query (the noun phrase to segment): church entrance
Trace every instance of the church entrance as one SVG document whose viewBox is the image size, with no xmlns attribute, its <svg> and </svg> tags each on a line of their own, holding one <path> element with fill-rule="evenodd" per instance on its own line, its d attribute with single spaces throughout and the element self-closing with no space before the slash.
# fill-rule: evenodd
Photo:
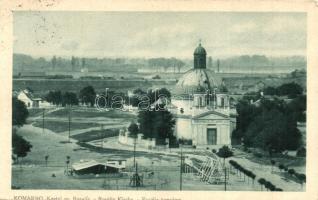
<svg viewBox="0 0 318 200">
<path fill-rule="evenodd" d="M 217 132 L 216 128 L 208 128 L 207 131 L 207 144 L 210 145 L 216 145 L 217 143 Z"/>
</svg>

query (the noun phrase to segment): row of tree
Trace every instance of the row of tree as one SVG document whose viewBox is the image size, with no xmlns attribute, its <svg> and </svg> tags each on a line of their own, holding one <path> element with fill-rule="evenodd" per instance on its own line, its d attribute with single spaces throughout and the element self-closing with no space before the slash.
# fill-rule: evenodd
<svg viewBox="0 0 318 200">
<path fill-rule="evenodd" d="M 284 191 L 280 188 L 278 188 L 269 181 L 265 180 L 267 179 L 261 178 L 259 179 L 258 180 L 258 181 L 261 186 L 262 191 L 263 189 L 263 185 L 267 190 L 274 191 Z"/>
<path fill-rule="evenodd" d="M 178 59 L 174 58 L 150 58 L 148 61 L 149 66 L 152 67 L 156 68 L 160 67 L 164 67 L 164 69 L 166 72 L 168 68 L 173 68 L 174 72 L 176 72 L 176 68 L 180 74 L 180 72 L 181 68 L 185 66 L 185 63 L 182 61 Z"/>
<path fill-rule="evenodd" d="M 56 91 L 49 91 L 49 93 L 45 96 L 45 100 L 53 104 L 58 106 L 60 105 L 64 106 L 69 105 L 78 105 L 80 100 L 82 104 L 88 104 L 94 107 L 96 95 L 94 88 L 91 86 L 87 86 L 80 90 L 79 95 L 78 97 L 77 94 L 73 92 L 66 92 L 62 93 L 60 90 Z"/>
<path fill-rule="evenodd" d="M 293 176 L 297 178 L 301 185 L 306 182 L 306 175 L 302 173 L 297 173 L 294 169 L 290 168 L 287 167 L 289 166 L 285 166 L 285 165 L 281 163 L 277 165 L 279 166 L 277 167 L 281 170 L 280 171 L 284 170 L 286 172 L 291 176 Z"/>
<path fill-rule="evenodd" d="M 254 185 L 254 181 L 256 177 L 256 175 L 251 171 L 246 169 L 239 164 L 235 161 L 234 160 L 230 160 L 229 162 L 232 167 L 237 170 L 237 175 L 239 172 L 239 174 L 243 173 L 244 177 L 244 181 L 245 180 L 245 176 L 246 176 L 252 179 Z"/>
</svg>

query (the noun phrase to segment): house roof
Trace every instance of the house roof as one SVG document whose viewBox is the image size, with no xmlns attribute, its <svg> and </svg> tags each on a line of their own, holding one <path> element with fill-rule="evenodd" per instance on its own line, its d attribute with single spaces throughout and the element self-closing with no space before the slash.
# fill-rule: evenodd
<svg viewBox="0 0 318 200">
<path fill-rule="evenodd" d="M 20 90 L 20 93 L 24 93 L 29 99 L 34 100 L 41 100 L 43 99 L 39 96 L 33 94 L 33 93 L 26 89 L 22 90 Z"/>
<path fill-rule="evenodd" d="M 72 166 L 73 169 L 77 171 L 78 170 L 80 170 L 91 167 L 98 165 L 106 165 L 104 164 L 103 164 L 94 160 L 89 160 L 91 161 L 85 161 L 77 163 L 74 163 Z"/>
</svg>

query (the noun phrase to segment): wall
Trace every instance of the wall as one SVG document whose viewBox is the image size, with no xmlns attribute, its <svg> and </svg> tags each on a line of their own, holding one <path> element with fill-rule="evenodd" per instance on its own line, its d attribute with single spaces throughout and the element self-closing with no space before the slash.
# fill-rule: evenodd
<svg viewBox="0 0 318 200">
<path fill-rule="evenodd" d="M 136 140 L 136 146 L 141 147 L 147 148 L 151 149 L 156 147 L 156 140 L 154 138 L 150 139 L 142 139 L 143 134 L 138 134 L 138 138 Z M 134 146 L 135 139 L 131 137 L 128 137 L 129 132 L 127 130 L 125 133 L 121 132 L 118 137 L 118 142 L 125 145 Z"/>
</svg>

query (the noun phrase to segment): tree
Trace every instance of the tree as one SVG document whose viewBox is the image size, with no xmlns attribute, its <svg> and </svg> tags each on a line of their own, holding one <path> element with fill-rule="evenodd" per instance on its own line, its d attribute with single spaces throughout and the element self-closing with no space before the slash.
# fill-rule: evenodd
<svg viewBox="0 0 318 200">
<path fill-rule="evenodd" d="M 138 125 L 135 123 L 131 123 L 129 127 L 128 126 L 129 136 L 134 138 L 134 158 L 133 162 L 134 160 L 133 164 L 134 162 L 134 167 L 136 167 L 136 143 L 137 135 L 139 131 Z"/>
<path fill-rule="evenodd" d="M 303 91 L 302 87 L 298 84 L 294 82 L 290 83 L 283 84 L 277 88 L 277 91 L 278 95 L 282 96 L 283 95 L 287 95 L 292 98 L 294 98 L 303 93 Z"/>
<path fill-rule="evenodd" d="M 60 91 L 49 91 L 49 92 L 45 97 L 46 101 L 47 101 L 53 104 L 54 105 L 58 105 L 62 104 L 63 97 L 62 96 L 62 92 Z"/>
<path fill-rule="evenodd" d="M 139 133 L 139 129 L 137 124 L 135 123 L 131 123 L 128 128 L 129 133 L 130 137 L 136 138 L 138 133 Z"/>
<path fill-rule="evenodd" d="M 93 87 L 91 86 L 87 86 L 80 90 L 80 92 L 79 96 L 82 102 L 82 103 L 89 104 L 93 107 L 95 102 L 96 94 L 96 93 Z"/>
<path fill-rule="evenodd" d="M 259 180 L 258 178 L 258 181 L 261 186 L 261 190 L 263 190 L 263 185 L 265 185 L 266 181 L 264 178 L 260 178 Z"/>
<path fill-rule="evenodd" d="M 56 55 L 55 57 L 54 55 L 51 61 L 52 67 L 53 72 L 54 71 L 57 63 Z"/>
<path fill-rule="evenodd" d="M 271 170 L 273 173 L 273 168 L 276 162 L 274 161 L 276 160 L 271 160 L 272 169 Z"/>
<path fill-rule="evenodd" d="M 288 172 L 291 176 L 295 174 L 295 170 L 293 169 L 289 169 Z"/>
<path fill-rule="evenodd" d="M 218 156 L 222 158 L 223 158 L 223 162 L 225 177 L 225 183 L 224 181 L 225 190 L 226 192 L 226 172 L 225 159 L 232 156 L 233 154 L 233 153 L 229 148 L 229 147 L 224 145 L 222 148 L 221 147 L 217 153 Z"/>
<path fill-rule="evenodd" d="M 76 59 L 73 55 L 71 58 L 71 68 L 72 66 L 71 71 L 74 71 L 76 63 Z"/>
<path fill-rule="evenodd" d="M 19 126 L 23 126 L 26 122 L 27 116 L 28 118 L 29 113 L 24 102 L 21 101 L 15 97 L 13 97 L 12 100 L 12 125 Z"/>
<path fill-rule="evenodd" d="M 143 133 L 145 138 L 156 138 L 156 142 L 159 144 L 163 144 L 164 143 L 166 138 L 172 139 L 173 135 L 173 129 L 175 125 L 175 120 L 172 114 L 167 110 L 158 110 L 158 108 L 153 108 L 149 110 L 143 110 L 139 111 L 138 117 L 138 121 L 140 125 L 140 132 Z M 161 105 L 157 105 L 161 107 L 163 106 Z"/>
<path fill-rule="evenodd" d="M 29 114 L 27 109 L 24 103 L 16 98 L 14 96 L 12 99 L 12 125 L 18 126 L 19 127 L 24 125 Z M 21 136 L 16 133 L 15 127 L 12 131 L 12 146 L 13 154 L 15 154 L 18 162 L 19 157 L 23 157 L 27 156 L 27 153 L 31 151 L 32 145 L 26 140 Z"/>
<path fill-rule="evenodd" d="M 15 130 L 14 129 L 12 136 L 12 140 L 13 154 L 15 154 L 17 158 L 17 162 L 20 158 L 26 157 L 29 151 L 30 153 L 32 146 L 27 140 L 26 140 L 21 136 L 17 134 Z"/>
<path fill-rule="evenodd" d="M 49 155 L 46 155 L 45 158 L 45 162 L 46 168 L 47 166 Z"/>
<path fill-rule="evenodd" d="M 233 152 L 229 149 L 229 147 L 224 145 L 223 147 L 218 150 L 217 155 L 222 158 L 223 158 L 224 164 L 225 167 L 225 159 L 229 157 L 233 156 Z"/>
<path fill-rule="evenodd" d="M 233 137 L 238 138 L 244 138 L 244 145 L 248 146 L 261 148 L 270 152 L 270 155 L 274 151 L 280 152 L 284 150 L 296 150 L 301 144 L 301 138 L 302 136 L 297 127 L 297 118 L 298 114 L 292 114 L 295 113 L 299 113 L 299 111 L 293 111 L 288 104 L 283 101 L 276 99 L 273 100 L 261 99 L 261 104 L 257 107 L 248 103 L 247 101 L 240 101 L 237 107 L 238 114 L 237 121 L 237 128 L 233 133 Z M 297 110 L 302 110 L 303 108 Z"/>
<path fill-rule="evenodd" d="M 78 105 L 78 99 L 75 93 L 71 92 L 65 92 L 62 97 L 62 106 L 71 105 Z"/>
</svg>

